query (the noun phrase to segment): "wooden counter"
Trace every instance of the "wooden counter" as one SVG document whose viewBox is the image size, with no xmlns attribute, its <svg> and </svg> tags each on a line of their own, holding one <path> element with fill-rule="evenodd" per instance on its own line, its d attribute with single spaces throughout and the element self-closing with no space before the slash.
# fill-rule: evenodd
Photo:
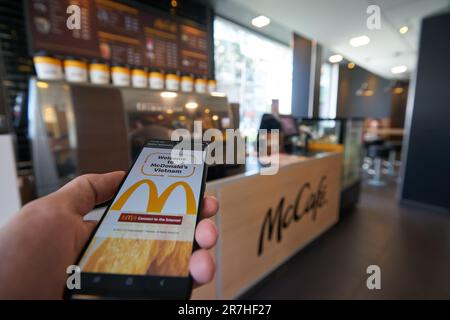
<svg viewBox="0 0 450 320">
<path fill-rule="evenodd" d="M 206 193 L 217 197 L 220 203 L 220 210 L 215 220 L 219 233 L 219 241 L 212 253 L 216 261 L 216 276 L 212 283 L 194 290 L 192 299 L 228 299 L 237 297 L 337 222 L 338 218 L 342 161 L 342 153 L 324 153 L 312 158 L 284 155 L 280 155 L 280 169 L 276 175 L 260 175 L 257 169 L 242 174 L 208 183 Z"/>
</svg>

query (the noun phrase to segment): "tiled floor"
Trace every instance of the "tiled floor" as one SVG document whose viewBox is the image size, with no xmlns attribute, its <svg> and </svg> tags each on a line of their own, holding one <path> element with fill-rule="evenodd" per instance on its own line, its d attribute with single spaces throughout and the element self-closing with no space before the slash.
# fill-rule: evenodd
<svg viewBox="0 0 450 320">
<path fill-rule="evenodd" d="M 400 207 L 395 200 L 396 185 L 392 182 L 387 187 L 379 188 L 364 184 L 361 200 L 354 212 L 344 218 L 328 232 L 307 247 L 270 275 L 266 279 L 243 295 L 244 299 L 450 299 L 450 215 L 438 213 L 411 207 Z M 381 267 L 381 290 L 368 290 L 366 284 L 367 276 L 366 267 L 374 264 Z"/>
</svg>

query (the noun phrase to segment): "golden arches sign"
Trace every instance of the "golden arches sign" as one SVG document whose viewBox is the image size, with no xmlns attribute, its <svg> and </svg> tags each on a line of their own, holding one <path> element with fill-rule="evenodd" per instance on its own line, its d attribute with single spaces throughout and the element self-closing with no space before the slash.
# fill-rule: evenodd
<svg viewBox="0 0 450 320">
<path fill-rule="evenodd" d="M 147 212 L 155 212 L 160 213 L 162 210 L 165 203 L 170 195 L 177 187 L 181 187 L 184 189 L 186 196 L 186 214 L 196 214 L 196 203 L 194 194 L 189 184 L 183 181 L 179 181 L 171 184 L 159 197 L 157 187 L 154 182 L 148 179 L 144 179 L 137 182 L 131 186 L 115 201 L 111 207 L 111 210 L 121 210 L 130 197 L 140 186 L 144 184 L 148 186 L 149 190 L 149 196 L 147 206 Z"/>
</svg>

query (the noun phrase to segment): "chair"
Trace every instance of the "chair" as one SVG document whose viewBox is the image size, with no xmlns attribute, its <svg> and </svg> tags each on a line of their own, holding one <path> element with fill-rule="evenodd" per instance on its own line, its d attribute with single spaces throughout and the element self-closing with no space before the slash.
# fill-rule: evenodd
<svg viewBox="0 0 450 320">
<path fill-rule="evenodd" d="M 397 155 L 401 152 L 402 144 L 400 141 L 389 141 L 385 143 L 385 147 L 387 148 L 389 153 L 387 163 L 386 161 L 387 170 L 387 174 L 394 177 L 398 174 L 396 168 L 400 165 L 400 161 L 397 161 Z"/>
<path fill-rule="evenodd" d="M 373 173 L 372 178 L 367 182 L 371 185 L 376 186 L 382 186 L 386 185 L 386 181 L 382 177 L 383 173 L 382 170 L 383 164 L 383 160 L 388 158 L 389 154 L 389 150 L 386 146 L 382 145 L 372 145 L 368 147 L 367 156 L 372 159 L 374 170 L 373 168 Z"/>
<path fill-rule="evenodd" d="M 384 140 L 378 139 L 372 139 L 374 140 L 369 140 L 364 142 L 365 155 L 363 161 L 362 168 L 364 172 L 370 175 L 374 174 L 373 173 L 373 168 L 372 170 L 373 164 L 373 160 L 372 158 L 368 156 L 368 151 L 371 146 L 376 146 L 384 144 Z"/>
</svg>

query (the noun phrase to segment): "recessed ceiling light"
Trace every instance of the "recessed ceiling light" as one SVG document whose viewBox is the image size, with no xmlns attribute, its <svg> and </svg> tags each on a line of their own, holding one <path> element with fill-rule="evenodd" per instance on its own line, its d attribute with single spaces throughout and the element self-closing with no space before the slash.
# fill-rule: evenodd
<svg viewBox="0 0 450 320">
<path fill-rule="evenodd" d="M 370 39 L 368 36 L 364 35 L 356 37 L 355 37 L 350 40 L 350 45 L 354 47 L 358 47 L 366 45 L 369 43 L 370 43 Z"/>
<path fill-rule="evenodd" d="M 356 67 L 354 66 L 356 66 L 354 62 L 349 62 L 347 65 L 348 69 L 352 69 Z"/>
<path fill-rule="evenodd" d="M 329 61 L 332 63 L 337 63 L 342 61 L 343 60 L 343 56 L 339 54 L 334 54 L 336 55 L 333 55 L 329 57 Z"/>
<path fill-rule="evenodd" d="M 261 15 L 260 16 L 253 18 L 251 22 L 253 26 L 260 28 L 264 27 L 270 24 L 271 20 L 268 17 Z"/>
<path fill-rule="evenodd" d="M 402 26 L 399 30 L 400 33 L 402 34 L 406 34 L 409 30 L 408 26 L 404 25 L 406 26 Z"/>
<path fill-rule="evenodd" d="M 391 68 L 391 72 L 394 74 L 398 74 L 403 73 L 407 71 L 407 66 L 403 65 L 399 65 L 401 66 L 396 66 Z"/>
</svg>

